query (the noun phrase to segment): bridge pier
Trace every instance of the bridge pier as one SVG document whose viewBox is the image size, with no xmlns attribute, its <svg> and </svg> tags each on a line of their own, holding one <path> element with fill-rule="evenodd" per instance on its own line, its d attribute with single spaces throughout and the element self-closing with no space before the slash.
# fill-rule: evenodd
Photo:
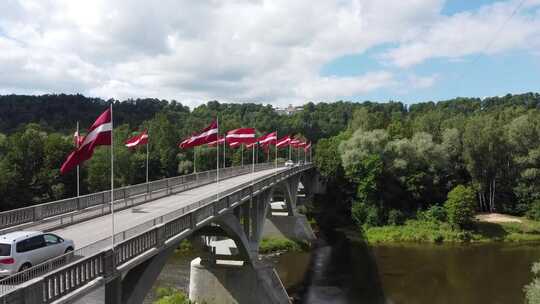
<svg viewBox="0 0 540 304">
<path fill-rule="evenodd" d="M 282 183 L 279 187 L 279 191 L 274 194 L 273 198 L 284 200 L 284 206 L 277 203 L 272 203 L 272 212 L 269 212 L 265 223 L 263 237 L 283 237 L 296 240 L 310 242 L 315 240 L 316 238 L 305 215 L 299 213 L 297 209 L 297 204 L 299 200 L 298 194 L 299 182 L 302 181 L 306 197 L 311 197 L 313 188 L 310 179 L 302 177 L 302 179 L 298 178 L 292 178 Z"/>
<path fill-rule="evenodd" d="M 271 191 L 267 190 L 254 196 L 233 211 L 220 217 L 215 222 L 218 226 L 199 230 L 198 235 L 215 236 L 215 240 L 209 243 L 210 254 L 205 254 L 191 262 L 189 296 L 191 300 L 200 303 L 263 303 L 290 303 L 287 293 L 272 266 L 262 263 L 258 258 L 259 243 L 263 233 L 263 226 L 270 203 Z M 220 233 L 217 228 L 221 229 Z"/>
<path fill-rule="evenodd" d="M 305 215 L 299 214 L 294 216 L 289 216 L 269 215 L 265 224 L 264 237 L 282 237 L 290 239 L 309 242 L 314 241 L 316 237 Z"/>
<path fill-rule="evenodd" d="M 263 304 L 290 303 L 288 296 L 272 266 L 262 264 L 258 262 L 253 264 L 245 262 L 230 261 L 219 263 L 212 263 L 198 258 L 191 261 L 189 296 L 191 300 L 200 303 L 226 304 L 235 303 L 258 303 Z"/>
</svg>

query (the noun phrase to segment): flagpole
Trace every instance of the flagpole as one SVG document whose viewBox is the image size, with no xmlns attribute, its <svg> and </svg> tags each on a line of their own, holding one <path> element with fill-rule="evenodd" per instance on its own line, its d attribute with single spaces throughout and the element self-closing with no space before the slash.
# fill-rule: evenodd
<svg viewBox="0 0 540 304">
<path fill-rule="evenodd" d="M 219 118 L 217 115 L 216 118 L 217 130 L 217 134 L 216 141 L 217 139 L 216 146 L 216 184 L 217 188 L 216 199 L 219 200 L 219 166 L 220 168 L 219 161 Z"/>
<path fill-rule="evenodd" d="M 77 197 L 81 196 L 80 195 L 80 167 L 78 163 L 77 168 Z M 79 131 L 79 121 L 77 121 L 77 132 L 76 145 L 77 149 L 79 148 L 80 140 L 79 141 L 80 136 Z"/>
<path fill-rule="evenodd" d="M 115 242 L 115 238 L 114 240 L 115 234 L 114 211 L 114 156 L 113 158 L 114 152 L 114 141 L 113 132 L 114 128 L 113 119 L 113 114 L 112 103 L 110 104 L 111 126 L 111 150 L 110 148 L 111 154 L 111 211 L 112 233 L 112 249 L 114 252 Z"/>
<path fill-rule="evenodd" d="M 223 141 L 224 139 L 223 146 L 224 144 L 223 151 L 223 168 L 226 168 L 226 146 L 225 133 L 224 136 Z M 219 142 L 218 143 L 219 145 Z"/>
<path fill-rule="evenodd" d="M 241 142 L 241 165 L 242 169 L 244 165 L 243 156 L 244 158 L 243 149 L 243 145 Z"/>
<path fill-rule="evenodd" d="M 291 146 L 289 141 L 289 160 L 293 161 L 292 160 L 291 155 Z"/>
<path fill-rule="evenodd" d="M 147 130 L 147 136 L 146 153 L 146 183 L 150 182 L 149 181 L 149 173 L 148 175 L 149 169 L 149 137 L 148 133 L 149 133 Z"/>
<path fill-rule="evenodd" d="M 254 181 L 253 174 L 254 176 L 255 164 L 254 160 L 255 156 L 255 144 L 253 144 L 252 149 L 252 170 L 251 175 L 252 185 Z"/>
<path fill-rule="evenodd" d="M 196 155 L 197 147 L 194 147 L 194 154 L 193 158 L 194 156 L 193 169 L 194 169 L 193 173 L 196 173 Z"/>
<path fill-rule="evenodd" d="M 274 146 L 275 148 L 275 169 L 277 169 L 277 163 L 278 149 L 277 144 L 278 138 L 278 134 L 276 130 L 276 141 Z"/>
</svg>

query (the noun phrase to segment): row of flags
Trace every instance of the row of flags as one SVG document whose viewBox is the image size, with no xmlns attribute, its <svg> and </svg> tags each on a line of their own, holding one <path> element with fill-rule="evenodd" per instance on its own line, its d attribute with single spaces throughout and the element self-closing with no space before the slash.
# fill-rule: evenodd
<svg viewBox="0 0 540 304">
<path fill-rule="evenodd" d="M 295 139 L 288 135 L 278 139 L 277 132 L 272 132 L 257 138 L 254 128 L 240 128 L 228 131 L 223 138 L 218 135 L 218 125 L 217 121 L 213 121 L 209 126 L 182 141 L 179 145 L 180 148 L 185 149 L 205 145 L 213 147 L 223 144 L 227 144 L 232 148 L 237 148 L 244 144 L 248 148 L 252 148 L 257 144 L 266 149 L 271 145 L 275 145 L 276 148 L 284 148 L 290 146 L 294 148 L 304 148 L 305 153 L 311 149 L 311 142 L 304 142 L 299 139 Z M 112 122 L 112 106 L 98 117 L 89 129 L 86 136 L 79 135 L 78 129 L 74 136 L 74 142 L 76 149 L 69 154 L 66 160 L 60 168 L 61 174 L 65 174 L 74 168 L 92 157 L 95 147 L 103 145 L 111 145 L 113 125 Z M 145 130 L 137 135 L 132 137 L 125 141 L 125 146 L 129 148 L 134 148 L 148 144 L 148 132 Z"/>
<path fill-rule="evenodd" d="M 269 145 L 274 145 L 278 148 L 284 148 L 289 146 L 289 145 L 295 148 L 304 148 L 307 152 L 311 147 L 311 142 L 304 142 L 299 139 L 291 138 L 289 135 L 278 139 L 277 132 L 272 132 L 257 138 L 256 139 L 255 128 L 240 128 L 228 131 L 224 137 L 218 137 L 218 124 L 214 121 L 206 128 L 199 133 L 195 133 L 190 137 L 182 141 L 179 145 L 180 148 L 185 149 L 206 144 L 211 147 L 227 143 L 232 148 L 240 147 L 243 143 L 247 148 L 251 148 L 256 145 L 260 145 L 264 148 L 268 148 Z"/>
</svg>

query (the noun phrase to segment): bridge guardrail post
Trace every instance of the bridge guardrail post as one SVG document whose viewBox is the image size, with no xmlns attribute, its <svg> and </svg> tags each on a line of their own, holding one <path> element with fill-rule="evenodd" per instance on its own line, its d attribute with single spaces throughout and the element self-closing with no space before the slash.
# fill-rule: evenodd
<svg viewBox="0 0 540 304">
<path fill-rule="evenodd" d="M 117 271 L 116 270 L 116 256 L 115 251 L 111 250 L 113 249 L 108 249 L 103 255 L 103 261 L 104 269 L 103 267 L 104 272 L 104 276 L 108 282 L 109 281 L 115 277 Z"/>
<path fill-rule="evenodd" d="M 166 232 L 165 225 L 161 225 L 157 227 L 156 232 L 156 247 L 159 248 L 163 247 L 164 243 L 165 245 L 166 237 Z"/>
<path fill-rule="evenodd" d="M 81 201 L 79 196 L 76 198 L 77 210 L 81 210 L 83 209 L 82 206 Z"/>
<path fill-rule="evenodd" d="M 33 209 L 33 222 L 41 220 L 43 217 L 43 206 L 35 206 Z"/>
<path fill-rule="evenodd" d="M 196 220 L 195 213 L 196 211 L 189 213 L 190 224 L 190 228 L 193 229 L 195 228 L 196 224 Z"/>
</svg>

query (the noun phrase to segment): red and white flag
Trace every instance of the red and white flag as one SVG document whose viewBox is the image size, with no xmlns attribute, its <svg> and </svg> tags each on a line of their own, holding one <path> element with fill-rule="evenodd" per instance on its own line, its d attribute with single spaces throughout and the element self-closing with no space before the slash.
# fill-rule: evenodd
<svg viewBox="0 0 540 304">
<path fill-rule="evenodd" d="M 218 145 L 219 143 L 220 145 L 223 144 L 225 142 L 225 138 L 224 137 L 220 137 L 218 140 L 211 142 L 207 144 L 210 147 L 214 147 Z"/>
<path fill-rule="evenodd" d="M 299 148 L 305 148 L 307 144 L 307 142 L 301 142 L 297 144 L 296 147 Z"/>
<path fill-rule="evenodd" d="M 255 129 L 253 128 L 238 128 L 240 129 L 235 129 L 227 132 L 226 139 L 227 142 L 230 143 L 238 142 L 241 143 L 248 143 L 246 144 L 253 143 L 255 140 Z"/>
<path fill-rule="evenodd" d="M 137 135 L 132 137 L 125 141 L 125 146 L 129 148 L 136 148 L 137 146 L 144 145 L 148 143 L 148 137 L 147 130 L 144 130 L 143 132 Z"/>
<path fill-rule="evenodd" d="M 272 144 L 274 144 L 275 145 L 277 141 L 277 132 L 273 132 L 266 135 L 259 137 L 257 140 L 262 146 L 266 146 Z"/>
<path fill-rule="evenodd" d="M 180 148 L 185 149 L 210 143 L 217 140 L 218 132 L 218 125 L 216 121 L 213 121 L 207 128 L 203 129 L 201 133 L 195 134 L 181 142 L 179 145 Z"/>
<path fill-rule="evenodd" d="M 296 139 L 291 139 L 290 144 L 292 147 L 297 148 L 298 146 L 301 142 L 300 140 Z"/>
<path fill-rule="evenodd" d="M 304 151 L 307 152 L 311 149 L 311 142 L 310 142 L 306 144 L 304 148 Z"/>
<path fill-rule="evenodd" d="M 253 142 L 246 145 L 246 148 L 249 149 L 255 146 L 258 142 L 256 141 Z"/>
<path fill-rule="evenodd" d="M 287 147 L 290 143 L 291 139 L 290 136 L 286 136 L 282 138 L 278 140 L 277 139 L 276 147 L 279 148 Z"/>
<path fill-rule="evenodd" d="M 111 109 L 109 108 L 99 116 L 92 126 L 88 130 L 87 135 L 78 148 L 69 155 L 66 160 L 60 168 L 61 174 L 65 174 L 78 165 L 91 158 L 96 146 L 105 145 L 111 145 L 112 131 L 112 124 Z"/>
<path fill-rule="evenodd" d="M 237 148 L 241 146 L 243 144 L 239 142 L 232 142 L 234 143 L 230 143 L 229 146 L 231 148 Z"/>
</svg>

